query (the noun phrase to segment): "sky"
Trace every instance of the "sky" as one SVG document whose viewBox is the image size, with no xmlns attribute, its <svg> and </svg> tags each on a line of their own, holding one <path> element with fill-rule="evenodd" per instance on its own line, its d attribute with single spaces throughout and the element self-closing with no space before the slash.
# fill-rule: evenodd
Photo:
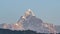
<svg viewBox="0 0 60 34">
<path fill-rule="evenodd" d="M 30 10 L 31 8 L 34 13 L 35 13 L 36 17 L 40 18 L 41 19 L 45 22 L 57 25 L 60 25 L 60 0 L 0 0 L 0 24 L 5 23 L 10 23 L 8 24 L 15 23 L 20 19 L 20 16 L 24 15 L 24 12 L 28 9 L 30 8 Z"/>
</svg>

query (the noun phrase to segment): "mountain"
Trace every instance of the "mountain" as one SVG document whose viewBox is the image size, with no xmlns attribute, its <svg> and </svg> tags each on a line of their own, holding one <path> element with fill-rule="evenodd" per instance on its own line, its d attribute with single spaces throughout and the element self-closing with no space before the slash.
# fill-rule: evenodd
<svg viewBox="0 0 60 34">
<path fill-rule="evenodd" d="M 54 27 L 56 27 L 52 24 L 44 23 L 42 19 L 41 21 L 41 19 L 36 17 L 34 13 L 33 13 L 31 9 L 28 9 L 23 16 L 21 16 L 17 23 L 21 23 L 22 24 L 24 29 L 27 30 L 29 29 L 35 31 L 43 33 L 57 33 L 57 32 Z"/>
<path fill-rule="evenodd" d="M 32 30 L 36 30 L 40 29 L 41 23 L 43 23 L 43 21 L 35 16 L 31 10 L 29 9 L 25 12 L 24 17 L 23 15 L 20 19 L 22 20 L 18 20 L 17 24 L 18 23 L 24 24 L 23 25 L 23 26 L 25 30 L 29 29 Z"/>
<path fill-rule="evenodd" d="M 42 33 L 58 33 L 59 31 L 59 29 L 57 28 L 60 28 L 55 26 L 55 25 L 43 22 L 44 21 L 37 17 L 36 16 L 31 9 L 30 9 L 26 10 L 26 11 L 23 16 L 19 17 L 21 18 L 15 23 L 13 24 L 1 24 L 0 28 L 6 29 L 17 30 L 31 30 Z"/>
</svg>

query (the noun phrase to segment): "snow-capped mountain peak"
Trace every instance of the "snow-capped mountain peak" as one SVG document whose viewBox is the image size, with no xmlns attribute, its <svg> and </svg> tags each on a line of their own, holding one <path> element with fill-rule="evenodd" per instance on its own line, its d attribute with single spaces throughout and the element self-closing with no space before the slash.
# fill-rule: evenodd
<svg viewBox="0 0 60 34">
<path fill-rule="evenodd" d="M 49 33 L 47 32 L 52 33 L 53 32 L 54 33 L 58 32 L 55 30 L 55 26 L 53 26 L 53 24 L 46 23 L 42 22 L 44 21 L 36 17 L 32 10 L 30 9 L 29 9 L 27 10 L 26 11 L 23 16 L 20 17 L 20 18 L 16 23 L 12 24 L 2 24 L 4 25 L 0 24 L 0 28 L 8 29 L 15 30 L 28 30 L 28 29 L 39 32 L 44 33 Z M 59 32 L 60 32 L 60 31 L 59 30 Z"/>
<path fill-rule="evenodd" d="M 35 16 L 35 15 L 31 9 L 30 9 L 26 10 L 26 11 L 22 17 L 21 15 L 21 18 L 17 21 L 20 22 L 20 21 L 23 22 L 25 20 L 29 19 L 30 17 Z"/>
<path fill-rule="evenodd" d="M 29 10 L 26 10 L 24 17 L 25 15 L 26 17 L 30 15 L 32 16 L 36 16 L 35 15 L 31 9 L 27 9 Z"/>
</svg>

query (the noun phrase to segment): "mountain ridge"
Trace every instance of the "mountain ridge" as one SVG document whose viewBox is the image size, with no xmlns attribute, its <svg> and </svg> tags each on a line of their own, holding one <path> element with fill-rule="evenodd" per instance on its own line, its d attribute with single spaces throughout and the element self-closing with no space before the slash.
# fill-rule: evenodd
<svg viewBox="0 0 60 34">
<path fill-rule="evenodd" d="M 17 30 L 28 30 L 28 29 L 39 32 L 44 33 L 57 33 L 59 31 L 55 31 L 58 29 L 55 29 L 55 25 L 47 23 L 44 23 L 43 20 L 39 19 L 41 18 L 36 17 L 36 16 L 31 9 L 30 9 L 26 10 L 26 11 L 23 16 L 21 16 L 19 20 L 15 23 L 11 25 L 12 24 L 2 24 L 0 28 L 6 29 Z"/>
</svg>

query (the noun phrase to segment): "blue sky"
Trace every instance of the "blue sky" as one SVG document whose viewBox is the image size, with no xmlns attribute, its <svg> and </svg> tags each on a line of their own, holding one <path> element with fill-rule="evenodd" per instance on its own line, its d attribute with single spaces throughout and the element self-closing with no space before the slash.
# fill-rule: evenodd
<svg viewBox="0 0 60 34">
<path fill-rule="evenodd" d="M 0 0 L 0 24 L 3 23 L 16 23 L 20 17 L 21 16 L 22 16 L 27 9 L 31 8 L 37 17 L 41 19 L 45 22 L 51 23 L 56 25 L 60 25 L 60 0 Z"/>
</svg>

